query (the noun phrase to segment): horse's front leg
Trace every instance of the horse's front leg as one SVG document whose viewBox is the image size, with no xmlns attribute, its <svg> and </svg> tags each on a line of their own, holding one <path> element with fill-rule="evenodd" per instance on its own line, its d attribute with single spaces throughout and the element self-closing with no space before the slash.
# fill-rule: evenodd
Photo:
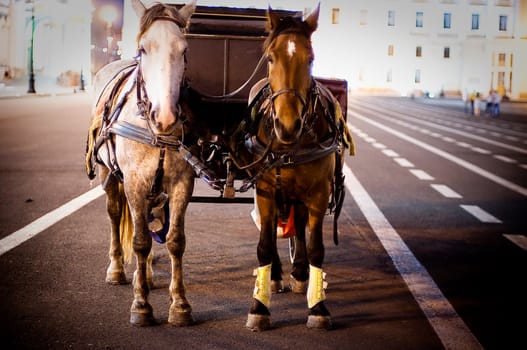
<svg viewBox="0 0 527 350">
<path fill-rule="evenodd" d="M 309 210 L 309 238 L 307 246 L 307 252 L 309 264 L 309 279 L 307 293 L 307 299 L 309 310 L 307 325 L 308 328 L 325 329 L 331 328 L 331 316 L 324 303 L 326 298 L 325 296 L 322 266 L 325 252 L 324 248 L 322 231 L 323 221 L 325 213 L 319 209 L 324 206 L 311 206 Z"/>
<path fill-rule="evenodd" d="M 192 310 L 190 305 L 185 295 L 185 288 L 183 279 L 182 260 L 186 245 L 186 241 L 184 229 L 184 218 L 187 206 L 191 196 L 193 187 L 193 173 L 187 180 L 179 183 L 178 188 L 170 194 L 170 229 L 167 238 L 167 247 L 171 260 L 172 276 L 169 289 L 171 304 L 169 310 L 169 317 L 168 322 L 175 326 L 187 326 L 193 324 L 193 319 L 191 314 Z"/>
<path fill-rule="evenodd" d="M 270 328 L 270 314 L 269 309 L 272 291 L 271 288 L 271 269 L 273 261 L 276 259 L 276 236 L 276 219 L 273 196 L 264 195 L 269 191 L 257 188 L 257 201 L 260 212 L 261 220 L 261 225 L 260 236 L 257 251 L 257 255 L 259 263 L 257 270 L 257 276 L 253 293 L 253 303 L 248 315 L 246 327 L 254 331 L 262 331 Z"/>
<path fill-rule="evenodd" d="M 121 218 L 123 214 L 123 205 L 125 202 L 123 199 L 124 194 L 120 188 L 119 182 L 117 178 L 109 174 L 109 172 L 107 168 L 101 166 L 99 174 L 100 178 L 104 181 L 108 178 L 104 189 L 106 193 L 107 197 L 106 205 L 111 227 L 109 254 L 110 263 L 106 272 L 106 283 L 114 285 L 123 284 L 127 283 L 124 267 L 123 251 L 120 236 L 120 232 Z"/>
<path fill-rule="evenodd" d="M 132 303 L 130 321 L 133 325 L 142 326 L 148 326 L 154 324 L 153 309 L 148 300 L 149 290 L 148 272 L 149 266 L 148 262 L 150 253 L 152 246 L 152 239 L 148 232 L 146 219 L 148 211 L 146 200 L 139 200 L 147 196 L 139 190 L 134 198 L 128 197 L 131 212 L 134 224 L 133 249 L 136 256 L 136 269 L 134 273 L 133 284 L 133 289 L 134 299 Z"/>
</svg>

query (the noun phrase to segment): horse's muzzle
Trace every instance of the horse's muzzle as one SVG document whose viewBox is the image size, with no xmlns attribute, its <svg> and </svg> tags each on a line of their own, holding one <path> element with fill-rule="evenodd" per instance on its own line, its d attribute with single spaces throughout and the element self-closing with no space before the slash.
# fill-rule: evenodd
<svg viewBox="0 0 527 350">
<path fill-rule="evenodd" d="M 273 122 L 276 135 L 278 139 L 282 144 L 289 145 L 295 143 L 299 138 L 301 133 L 302 125 L 302 118 L 298 118 L 293 122 L 289 124 L 291 125 L 286 125 L 281 121 L 279 117 L 275 117 Z"/>
</svg>

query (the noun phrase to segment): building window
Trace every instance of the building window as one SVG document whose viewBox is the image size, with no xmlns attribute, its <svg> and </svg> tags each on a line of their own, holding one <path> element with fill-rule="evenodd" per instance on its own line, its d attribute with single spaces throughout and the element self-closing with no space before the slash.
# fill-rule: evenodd
<svg viewBox="0 0 527 350">
<path fill-rule="evenodd" d="M 368 10 L 364 9 L 363 8 L 360 12 L 360 25 L 367 25 L 367 18 Z"/>
<path fill-rule="evenodd" d="M 416 12 L 416 27 L 420 28 L 423 27 L 423 12 Z"/>
<path fill-rule="evenodd" d="M 422 57 L 422 48 L 421 46 L 417 46 L 416 49 L 416 57 Z"/>
<path fill-rule="evenodd" d="M 331 12 L 332 20 L 331 18 L 331 23 L 334 24 L 338 24 L 340 19 L 340 9 L 338 8 L 333 8 Z"/>
<path fill-rule="evenodd" d="M 505 15 L 500 15 L 499 18 L 499 31 L 507 31 L 507 16 Z"/>
<path fill-rule="evenodd" d="M 392 70 L 390 70 L 392 69 L 388 70 L 386 79 L 386 83 L 387 81 L 388 83 L 392 82 Z"/>
<path fill-rule="evenodd" d="M 451 27 L 451 13 L 444 13 L 443 16 L 443 28 L 448 29 L 452 28 Z"/>
<path fill-rule="evenodd" d="M 395 26 L 395 11 L 393 10 L 389 10 L 388 13 L 388 21 L 387 25 L 391 27 Z"/>
<path fill-rule="evenodd" d="M 506 54 L 504 53 L 499 53 L 498 56 L 498 66 L 505 66 L 506 64 Z"/>
<path fill-rule="evenodd" d="M 416 69 L 415 71 L 415 75 L 414 79 L 415 83 L 420 83 L 421 81 L 421 71 L 420 69 Z"/>
<path fill-rule="evenodd" d="M 448 47 L 444 47 L 444 53 L 443 57 L 446 58 L 450 58 L 450 48 Z"/>
<path fill-rule="evenodd" d="M 394 47 L 393 45 L 389 45 L 388 48 L 388 56 L 393 56 L 394 54 Z"/>
<path fill-rule="evenodd" d="M 472 22 L 471 29 L 474 30 L 478 30 L 479 28 L 479 23 L 480 15 L 478 14 L 472 14 Z"/>
<path fill-rule="evenodd" d="M 498 79 L 497 84 L 499 89 L 503 89 L 505 86 L 505 72 L 498 72 Z"/>
</svg>

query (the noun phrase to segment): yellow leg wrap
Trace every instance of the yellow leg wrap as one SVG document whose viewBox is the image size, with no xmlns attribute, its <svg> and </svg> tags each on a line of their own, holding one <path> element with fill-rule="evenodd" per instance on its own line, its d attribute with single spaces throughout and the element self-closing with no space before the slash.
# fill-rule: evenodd
<svg viewBox="0 0 527 350">
<path fill-rule="evenodd" d="M 323 282 L 324 274 L 322 269 L 311 265 L 309 265 L 310 269 L 309 274 L 309 282 L 307 292 L 308 307 L 311 308 L 321 301 L 326 299 L 324 288 L 324 280 Z"/>
<path fill-rule="evenodd" d="M 256 279 L 255 286 L 253 294 L 253 297 L 267 307 L 269 307 L 270 303 L 271 295 L 271 264 L 265 266 L 257 268 L 256 273 L 257 277 Z"/>
</svg>

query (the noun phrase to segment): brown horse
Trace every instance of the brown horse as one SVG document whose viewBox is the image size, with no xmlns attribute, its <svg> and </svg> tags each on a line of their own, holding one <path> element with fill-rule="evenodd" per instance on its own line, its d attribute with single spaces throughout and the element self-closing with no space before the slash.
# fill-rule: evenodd
<svg viewBox="0 0 527 350">
<path fill-rule="evenodd" d="M 146 326 L 155 323 L 152 307 L 148 300 L 149 289 L 152 285 L 151 256 L 152 236 L 151 217 L 152 209 L 167 208 L 160 214 L 166 230 L 166 245 L 172 262 L 172 277 L 169 289 L 171 302 L 168 322 L 174 325 L 183 326 L 192 324 L 191 307 L 186 298 L 182 272 L 182 258 L 185 248 L 184 215 L 192 194 L 194 182 L 194 173 L 179 151 L 183 138 L 188 139 L 191 128 L 192 116 L 181 97 L 184 93 L 185 54 L 187 43 L 183 31 L 196 6 L 195 0 L 179 9 L 159 3 L 147 8 L 138 0 L 132 0 L 133 7 L 140 19 L 140 30 L 137 37 L 138 56 L 136 61 L 115 62 L 103 68 L 95 77 L 94 90 L 98 99 L 95 104 L 87 151 L 87 172 L 92 179 L 95 175 L 93 164 L 97 162 L 103 187 L 107 195 L 107 209 L 111 224 L 110 264 L 107 271 L 106 281 L 111 284 L 127 283 L 123 265 L 126 256 L 132 248 L 136 258 L 136 268 L 133 280 L 133 298 L 130 321 L 134 325 Z"/>
<path fill-rule="evenodd" d="M 264 53 L 268 60 L 268 77 L 253 87 L 250 98 L 251 121 L 246 124 L 254 123 L 253 132 L 246 126 L 245 146 L 252 155 L 252 174 L 256 184 L 256 202 L 259 210 L 261 227 L 257 253 L 259 264 L 253 297 L 253 303 L 250 309 L 246 326 L 252 330 L 264 330 L 270 327 L 270 314 L 269 310 L 272 286 L 280 290 L 282 269 L 276 246 L 277 221 L 287 219 L 293 211 L 296 231 L 296 251 L 291 276 L 294 291 L 303 292 L 307 283 L 307 299 L 309 311 L 307 327 L 327 329 L 331 326 L 330 314 L 324 303 L 325 297 L 322 266 L 324 259 L 324 250 L 322 226 L 332 193 L 343 192 L 334 188 L 342 183 L 341 169 L 348 133 L 339 105 L 329 91 L 312 77 L 311 68 L 314 57 L 311 42 L 311 36 L 318 26 L 319 6 L 303 22 L 300 18 L 282 17 L 269 7 L 268 22 L 269 35 L 264 45 Z M 310 232 L 306 236 L 306 224 Z"/>
</svg>

